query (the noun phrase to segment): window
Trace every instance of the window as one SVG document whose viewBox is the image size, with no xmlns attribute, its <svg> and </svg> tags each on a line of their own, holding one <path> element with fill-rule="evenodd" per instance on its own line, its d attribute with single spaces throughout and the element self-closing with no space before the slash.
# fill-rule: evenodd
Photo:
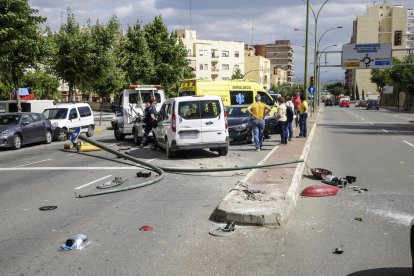
<svg viewBox="0 0 414 276">
<path fill-rule="evenodd" d="M 199 56 L 203 56 L 204 52 L 201 48 L 199 51 Z"/>
<path fill-rule="evenodd" d="M 235 51 L 235 57 L 239 57 L 239 51 Z"/>
<path fill-rule="evenodd" d="M 208 70 L 208 64 L 204 64 L 204 69 L 207 70 Z"/>
<path fill-rule="evenodd" d="M 229 57 L 229 51 L 222 51 L 222 57 Z"/>
<path fill-rule="evenodd" d="M 394 36 L 394 46 L 401 46 L 402 44 L 402 31 L 395 31 Z"/>
<path fill-rule="evenodd" d="M 204 56 L 206 56 L 207 58 L 208 54 L 208 50 L 204 50 Z"/>
<path fill-rule="evenodd" d="M 220 115 L 221 111 L 220 104 L 218 100 L 204 100 L 200 102 L 201 110 L 201 117 L 202 119 L 215 118 Z"/>
<path fill-rule="evenodd" d="M 78 118 L 78 117 L 77 113 L 76 108 L 72 108 L 74 109 L 71 109 L 69 115 L 69 119 L 74 119 Z"/>
<path fill-rule="evenodd" d="M 38 114 L 35 113 L 31 114 L 33 119 L 35 122 L 40 121 L 41 121 L 41 116 Z"/>
<path fill-rule="evenodd" d="M 29 115 L 23 115 L 21 119 L 21 122 L 30 123 L 34 122 L 33 121 L 33 118 Z"/>
<path fill-rule="evenodd" d="M 203 64 L 200 64 L 199 67 L 200 71 L 201 70 L 205 69 L 203 68 Z"/>
<path fill-rule="evenodd" d="M 248 104 L 252 104 L 253 102 L 253 91 L 230 91 L 230 97 L 231 105 Z"/>
<path fill-rule="evenodd" d="M 222 64 L 222 70 L 229 70 L 229 64 Z"/>
<path fill-rule="evenodd" d="M 268 94 L 267 93 L 262 91 L 258 91 L 258 96 L 259 94 L 261 98 L 261 102 L 265 103 L 266 105 L 270 105 L 269 106 L 274 104 L 274 102 L 272 98 L 268 96 Z"/>
<path fill-rule="evenodd" d="M 229 80 L 229 77 L 223 77 L 222 80 Z"/>
<path fill-rule="evenodd" d="M 187 101 L 185 102 L 180 102 L 178 106 L 178 115 L 184 119 L 190 120 L 191 119 L 199 119 L 200 117 L 200 110 L 199 101 Z"/>
<path fill-rule="evenodd" d="M 82 106 L 84 107 L 79 107 L 78 110 L 81 118 L 82 117 L 87 117 L 92 115 L 90 108 L 87 106 Z"/>
<path fill-rule="evenodd" d="M 191 49 L 188 49 L 187 52 L 187 56 L 191 57 L 192 56 Z"/>
</svg>

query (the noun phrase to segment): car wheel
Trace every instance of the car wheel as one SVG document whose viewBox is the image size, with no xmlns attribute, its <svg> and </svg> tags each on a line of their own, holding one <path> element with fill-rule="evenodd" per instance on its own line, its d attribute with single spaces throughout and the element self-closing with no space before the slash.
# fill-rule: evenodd
<svg viewBox="0 0 414 276">
<path fill-rule="evenodd" d="M 224 147 L 222 148 L 218 148 L 218 152 L 219 156 L 226 156 L 228 152 L 228 147 Z"/>
<path fill-rule="evenodd" d="M 57 136 L 58 141 L 63 141 L 67 140 L 67 130 L 63 128 L 59 130 L 59 131 L 58 138 Z"/>
<path fill-rule="evenodd" d="M 375 108 L 378 110 L 379 110 L 379 107 Z"/>
<path fill-rule="evenodd" d="M 246 140 L 247 144 L 251 144 L 254 143 L 253 135 L 251 133 L 248 135 L 247 136 Z"/>
<path fill-rule="evenodd" d="M 53 138 L 52 136 L 52 132 L 49 130 L 47 130 L 46 133 L 45 138 L 45 142 L 46 144 L 50 144 L 51 143 Z"/>
<path fill-rule="evenodd" d="M 88 137 L 92 137 L 94 134 L 94 127 L 91 125 L 89 125 L 87 130 L 86 135 Z"/>
<path fill-rule="evenodd" d="M 117 126 L 114 130 L 114 136 L 116 140 L 124 140 L 125 136 L 125 135 L 121 133 L 118 127 Z"/>
<path fill-rule="evenodd" d="M 134 128 L 133 131 L 133 141 L 135 145 L 139 145 L 140 143 L 140 139 L 138 135 L 138 132 L 136 128 Z"/>
<path fill-rule="evenodd" d="M 22 143 L 21 136 L 17 134 L 16 133 L 13 137 L 13 146 L 12 144 L 13 149 L 15 149 L 16 150 L 21 148 Z"/>
<path fill-rule="evenodd" d="M 173 158 L 175 157 L 176 153 L 176 152 L 172 150 L 170 146 L 167 138 L 165 139 L 166 145 L 166 151 L 167 157 L 172 159 Z"/>
</svg>

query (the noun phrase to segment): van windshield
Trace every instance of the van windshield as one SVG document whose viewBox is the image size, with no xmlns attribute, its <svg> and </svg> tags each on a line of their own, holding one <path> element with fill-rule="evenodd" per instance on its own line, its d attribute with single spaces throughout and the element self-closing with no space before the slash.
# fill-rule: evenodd
<svg viewBox="0 0 414 276">
<path fill-rule="evenodd" d="M 68 109 L 66 108 L 54 108 L 52 109 L 46 109 L 43 113 L 44 116 L 48 119 L 66 119 L 68 111 Z"/>
<path fill-rule="evenodd" d="M 178 106 L 178 113 L 182 118 L 190 120 L 191 119 L 203 119 L 214 118 L 220 115 L 221 111 L 221 108 L 219 100 L 204 100 L 200 101 L 192 101 L 180 102 Z"/>
</svg>

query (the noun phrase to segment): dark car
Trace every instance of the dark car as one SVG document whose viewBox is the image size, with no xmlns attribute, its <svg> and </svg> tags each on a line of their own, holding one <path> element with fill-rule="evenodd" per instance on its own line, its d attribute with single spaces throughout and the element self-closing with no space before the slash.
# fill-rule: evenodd
<svg viewBox="0 0 414 276">
<path fill-rule="evenodd" d="M 51 143 L 52 139 L 52 126 L 49 120 L 46 119 L 45 116 L 39 113 L 5 113 L 0 115 L 0 148 L 8 148 L 19 149 L 23 145 L 39 142 Z"/>
<path fill-rule="evenodd" d="M 333 103 L 334 106 L 338 106 L 339 104 L 339 100 L 335 100 Z"/>
<path fill-rule="evenodd" d="M 326 99 L 325 102 L 325 107 L 328 106 L 333 106 L 333 101 L 330 99 Z"/>
<path fill-rule="evenodd" d="M 253 143 L 253 135 L 252 130 L 251 119 L 250 115 L 247 110 L 248 106 L 244 105 L 235 105 L 226 107 L 227 116 L 228 120 L 228 124 L 230 143 Z M 265 125 L 264 136 L 266 139 L 270 138 L 272 134 L 276 133 L 276 129 L 277 121 L 274 116 L 266 116 L 265 121 Z"/>
<path fill-rule="evenodd" d="M 368 100 L 366 108 L 367 110 L 371 109 L 375 109 L 379 110 L 379 102 L 375 100 Z"/>
</svg>

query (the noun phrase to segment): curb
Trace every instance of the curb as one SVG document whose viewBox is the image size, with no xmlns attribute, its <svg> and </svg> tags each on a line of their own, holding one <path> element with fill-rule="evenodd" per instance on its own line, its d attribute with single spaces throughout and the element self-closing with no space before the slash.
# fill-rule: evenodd
<svg viewBox="0 0 414 276">
<path fill-rule="evenodd" d="M 239 224 L 246 225 L 277 226 L 285 224 L 288 220 L 297 204 L 297 200 L 299 196 L 303 170 L 306 166 L 305 162 L 316 131 L 317 123 L 318 111 L 311 131 L 301 154 L 300 159 L 305 160 L 304 162 L 297 165 L 286 195 L 282 198 L 274 198 L 270 201 L 263 201 L 258 203 L 254 201 L 243 199 L 238 196 L 238 191 L 245 189 L 243 185 L 250 177 L 252 177 L 257 169 L 250 171 L 243 179 L 239 181 L 235 188 L 228 194 L 223 199 L 214 213 L 213 217 L 221 221 L 233 221 Z M 277 145 L 259 164 L 264 163 L 276 150 L 278 147 Z M 242 203 L 245 205 L 240 208 L 235 207 L 232 203 L 231 199 L 238 203 Z M 260 211 L 253 211 L 252 205 L 261 204 Z"/>
</svg>

